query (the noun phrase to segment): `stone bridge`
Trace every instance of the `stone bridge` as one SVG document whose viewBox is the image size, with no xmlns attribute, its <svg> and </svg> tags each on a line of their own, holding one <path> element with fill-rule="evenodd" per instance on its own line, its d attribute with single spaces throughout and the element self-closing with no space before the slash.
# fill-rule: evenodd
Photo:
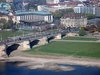
<svg viewBox="0 0 100 75">
<path fill-rule="evenodd" d="M 15 42 L 2 43 L 0 46 L 0 56 L 5 55 L 6 54 L 5 50 L 6 51 L 8 47 L 12 47 L 12 48 L 17 45 L 19 45 L 18 48 L 15 49 L 22 50 L 28 50 L 34 47 L 35 45 L 35 47 L 38 46 L 44 45 L 49 43 L 50 40 L 55 39 L 61 39 L 61 34 L 57 34 L 55 35 L 41 36 L 42 37 L 32 38 L 23 40 L 13 41 Z"/>
<path fill-rule="evenodd" d="M 17 44 L 18 45 L 20 45 L 14 50 L 29 50 L 33 48 L 34 47 L 44 45 L 49 43 L 51 41 L 49 40 L 57 39 L 55 40 L 60 39 L 64 36 L 68 36 L 68 34 L 62 33 L 64 34 L 59 33 L 57 34 L 53 34 L 51 35 L 49 34 L 45 36 L 41 36 L 43 35 L 33 38 L 27 38 L 23 40 L 19 40 L 12 42 L 4 43 L 0 45 L 0 56 L 5 55 L 7 50 L 8 50 L 8 48 L 11 49 L 15 48 Z M 9 47 L 10 47 L 11 48 L 9 48 Z"/>
</svg>

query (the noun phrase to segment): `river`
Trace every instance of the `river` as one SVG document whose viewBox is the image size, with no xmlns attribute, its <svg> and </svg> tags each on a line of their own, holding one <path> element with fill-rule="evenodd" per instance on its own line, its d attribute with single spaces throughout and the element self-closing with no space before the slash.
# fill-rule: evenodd
<svg viewBox="0 0 100 75">
<path fill-rule="evenodd" d="M 35 70 L 31 70 L 26 67 L 20 67 L 16 65 L 19 63 L 15 62 L 11 63 L 13 62 L 0 62 L 0 75 L 100 75 L 100 69 L 99 68 L 91 67 L 80 66 L 74 65 L 68 65 L 75 68 L 75 70 L 71 71 L 59 71 L 45 70 L 41 70 L 37 69 Z"/>
</svg>

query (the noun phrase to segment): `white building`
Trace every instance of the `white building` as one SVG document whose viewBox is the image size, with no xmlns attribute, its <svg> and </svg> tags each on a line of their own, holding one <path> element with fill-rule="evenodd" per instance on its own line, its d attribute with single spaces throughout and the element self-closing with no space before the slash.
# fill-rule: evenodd
<svg viewBox="0 0 100 75">
<path fill-rule="evenodd" d="M 84 28 L 87 24 L 87 19 L 85 15 L 81 14 L 68 14 L 64 15 L 60 20 L 61 20 L 61 25 L 65 27 L 66 28 L 70 27 L 74 27 L 78 28 L 84 26 Z"/>
<path fill-rule="evenodd" d="M 49 4 L 55 4 L 60 2 L 60 0 L 46 0 L 46 3 Z"/>
<path fill-rule="evenodd" d="M 98 17 L 100 17 L 100 7 L 88 6 L 90 7 L 85 6 L 83 7 L 74 7 L 74 12 L 77 13 L 84 13 L 93 14 L 97 16 Z"/>
<path fill-rule="evenodd" d="M 22 12 L 16 12 L 15 15 L 15 21 L 16 23 L 25 22 L 31 22 L 29 23 L 33 22 L 37 22 L 42 21 L 49 22 L 49 23 L 53 22 L 53 16 L 50 12 L 36 11 L 24 11 Z"/>
<path fill-rule="evenodd" d="M 68 7 L 67 4 L 49 4 L 47 5 L 38 5 L 37 10 L 40 11 L 46 11 L 55 12 L 56 10 L 63 9 L 68 9 L 72 7 Z"/>
<path fill-rule="evenodd" d="M 48 11 L 48 7 L 45 5 L 38 5 L 37 8 L 38 11 Z"/>
<path fill-rule="evenodd" d="M 95 7 L 89 7 L 85 6 L 83 7 L 75 7 L 74 10 L 75 13 L 86 13 L 91 14 L 95 14 Z"/>
</svg>

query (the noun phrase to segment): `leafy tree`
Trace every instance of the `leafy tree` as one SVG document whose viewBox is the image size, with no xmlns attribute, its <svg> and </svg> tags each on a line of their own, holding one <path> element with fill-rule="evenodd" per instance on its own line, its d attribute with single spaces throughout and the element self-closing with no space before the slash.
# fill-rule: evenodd
<svg viewBox="0 0 100 75">
<path fill-rule="evenodd" d="M 10 18 L 10 20 L 8 20 L 8 24 L 9 28 L 12 28 L 13 26 L 13 22 Z"/>
<path fill-rule="evenodd" d="M 84 29 L 80 29 L 79 31 L 79 35 L 82 36 L 86 35 L 86 31 Z"/>
<path fill-rule="evenodd" d="M 9 25 L 7 21 L 6 23 L 4 23 L 3 29 L 9 29 Z"/>
</svg>

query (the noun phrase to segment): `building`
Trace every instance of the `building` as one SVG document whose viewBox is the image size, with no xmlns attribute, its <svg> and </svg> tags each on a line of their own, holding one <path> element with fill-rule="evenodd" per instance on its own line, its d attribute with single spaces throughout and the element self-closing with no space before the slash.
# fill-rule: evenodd
<svg viewBox="0 0 100 75">
<path fill-rule="evenodd" d="M 9 3 L 13 2 L 13 0 L 6 0 L 6 2 L 10 2 Z"/>
<path fill-rule="evenodd" d="M 73 8 L 79 5 L 79 3 L 82 7 L 82 3 L 78 1 L 70 1 L 66 2 L 62 2 L 50 4 L 42 5 L 38 5 L 38 9 L 37 7 L 38 11 L 46 11 L 55 12 L 56 10 L 65 9 Z"/>
<path fill-rule="evenodd" d="M 95 14 L 95 7 L 91 7 L 93 6 L 89 7 L 85 6 L 83 7 L 77 6 L 79 7 L 75 7 L 74 10 L 75 13 L 86 13 L 91 14 Z"/>
<path fill-rule="evenodd" d="M 11 9 L 11 7 L 9 3 L 1 2 L 0 3 L 0 9 L 9 10 Z"/>
<path fill-rule="evenodd" d="M 3 26 L 5 21 L 7 22 L 9 22 L 7 21 L 12 19 L 13 21 L 13 14 L 11 12 L 4 10 L 0 10 L 0 20 L 1 20 L 0 24 L 0 28 L 1 30 Z"/>
<path fill-rule="evenodd" d="M 15 13 L 15 22 L 18 23 L 22 22 L 26 23 L 24 22 L 29 23 L 42 21 L 51 23 L 52 21 L 53 23 L 53 16 L 50 12 L 46 12 L 36 11 L 18 11 L 16 12 Z"/>
<path fill-rule="evenodd" d="M 46 0 L 46 3 L 49 4 L 55 4 L 60 2 L 60 0 Z"/>
<path fill-rule="evenodd" d="M 0 19 L 5 19 L 7 22 L 8 20 L 13 18 L 13 14 L 11 12 L 4 10 L 0 10 Z"/>
<path fill-rule="evenodd" d="M 95 17 L 100 17 L 100 7 L 90 6 L 86 7 L 88 6 L 83 6 L 85 7 L 74 7 L 74 12 L 77 13 L 82 13 L 93 14 L 97 16 Z"/>
<path fill-rule="evenodd" d="M 61 19 L 61 25 L 65 27 L 65 28 L 72 27 L 73 28 L 74 27 L 78 28 L 84 26 L 84 28 L 87 24 L 87 19 L 85 15 L 83 14 L 76 14 L 72 13 L 74 14 L 66 14 L 62 17 L 61 17 L 60 21 Z"/>
</svg>

